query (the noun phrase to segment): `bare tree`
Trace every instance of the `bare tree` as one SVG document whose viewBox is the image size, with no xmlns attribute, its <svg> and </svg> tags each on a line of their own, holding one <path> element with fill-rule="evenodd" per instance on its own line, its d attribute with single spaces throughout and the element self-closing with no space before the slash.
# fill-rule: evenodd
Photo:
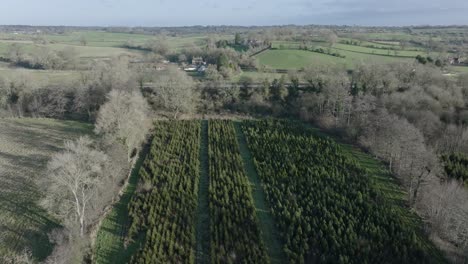
<svg viewBox="0 0 468 264">
<path fill-rule="evenodd" d="M 82 137 L 75 141 L 67 141 L 65 144 L 65 150 L 53 156 L 48 164 L 48 173 L 44 183 L 45 189 L 45 197 L 42 204 L 49 212 L 63 221 L 65 225 L 70 227 L 79 226 L 79 235 L 83 238 L 88 218 L 88 212 L 93 209 L 92 199 L 96 196 L 102 182 L 102 174 L 107 158 L 106 154 L 93 148 L 94 142 L 88 137 Z"/>
<path fill-rule="evenodd" d="M 108 100 L 101 108 L 98 114 L 95 131 L 96 133 L 104 135 L 113 141 L 119 142 L 126 146 L 128 154 L 129 161 L 140 145 L 144 140 L 150 127 L 149 120 L 149 106 L 146 100 L 141 94 L 142 93 L 136 91 L 131 93 L 124 91 L 112 90 L 108 96 Z"/>
<path fill-rule="evenodd" d="M 338 37 L 335 32 L 334 32 L 330 30 L 331 31 L 327 31 L 326 36 L 326 40 L 330 47 L 332 47 L 337 43 L 338 39 Z"/>
<path fill-rule="evenodd" d="M 468 221 L 466 221 L 468 214 L 468 193 L 463 184 L 455 180 L 450 180 L 443 183 L 435 182 L 425 187 L 422 198 L 419 203 L 419 209 L 429 221 L 432 233 L 451 242 L 456 245 L 455 251 L 459 252 L 459 262 L 454 261 L 454 263 L 464 263 L 468 258 Z"/>
<path fill-rule="evenodd" d="M 81 35 L 79 40 L 81 45 L 83 46 L 87 46 L 88 42 L 87 38 L 83 35 Z"/>
<path fill-rule="evenodd" d="M 154 79 L 153 85 L 149 90 L 150 95 L 149 96 L 151 101 L 156 108 L 160 108 L 171 111 L 173 114 L 173 118 L 176 118 L 180 112 L 192 112 L 195 107 L 195 85 L 191 77 L 190 77 L 184 72 L 174 67 L 169 67 L 166 71 L 159 73 Z"/>
<path fill-rule="evenodd" d="M 26 102 L 25 102 L 28 113 L 34 117 L 54 117 L 59 118 L 64 116 L 68 102 L 65 90 L 60 88 L 43 88 L 39 89 L 36 89 L 25 94 Z"/>
<path fill-rule="evenodd" d="M 22 59 L 24 55 L 23 47 L 16 43 L 13 44 L 8 47 L 8 58 L 12 61 L 10 62 L 16 63 Z"/>
<path fill-rule="evenodd" d="M 153 52 L 162 55 L 160 56 L 164 56 L 168 54 L 170 50 L 170 48 L 169 44 L 165 38 L 163 37 L 158 37 L 158 38 L 150 40 L 146 43 L 147 48 L 151 50 Z"/>
</svg>

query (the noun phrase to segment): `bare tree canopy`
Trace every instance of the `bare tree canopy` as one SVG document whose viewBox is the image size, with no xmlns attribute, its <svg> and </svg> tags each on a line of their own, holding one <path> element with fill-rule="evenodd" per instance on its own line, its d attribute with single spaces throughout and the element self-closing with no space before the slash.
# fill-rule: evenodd
<svg viewBox="0 0 468 264">
<path fill-rule="evenodd" d="M 140 92 L 130 92 L 114 90 L 109 93 L 107 102 L 103 105 L 99 111 L 95 129 L 96 133 L 104 135 L 113 141 L 118 141 L 127 147 L 129 161 L 135 151 L 144 140 L 149 129 L 150 124 L 148 116 L 149 114 L 149 105 Z"/>
<path fill-rule="evenodd" d="M 195 94 L 194 89 L 195 85 L 193 80 L 184 72 L 174 67 L 169 67 L 166 71 L 156 76 L 150 89 L 150 99 L 156 108 L 162 108 L 170 111 L 174 113 L 174 118 L 176 118 L 180 112 L 192 112 L 195 107 Z"/>
<path fill-rule="evenodd" d="M 94 142 L 88 137 L 82 137 L 75 141 L 67 141 L 63 152 L 54 155 L 48 164 L 48 172 L 44 184 L 46 188 L 45 192 L 46 196 L 42 203 L 44 207 L 56 217 L 62 220 L 64 224 L 72 229 L 78 224 L 80 237 L 84 235 L 88 212 L 93 206 L 91 203 L 93 197 L 96 195 L 101 183 L 103 182 L 102 175 L 103 170 L 108 158 L 106 154 L 93 148 Z"/>
</svg>

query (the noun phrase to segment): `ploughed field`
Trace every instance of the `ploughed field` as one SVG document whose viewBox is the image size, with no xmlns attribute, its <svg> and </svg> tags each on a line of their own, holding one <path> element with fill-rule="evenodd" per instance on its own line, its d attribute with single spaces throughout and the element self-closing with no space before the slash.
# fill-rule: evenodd
<svg viewBox="0 0 468 264">
<path fill-rule="evenodd" d="M 212 121 L 163 121 L 155 123 L 155 131 L 146 158 L 139 169 L 138 182 L 133 187 L 122 217 L 114 217 L 99 231 L 96 250 L 97 263 L 445 263 L 443 256 L 429 241 L 421 229 L 421 222 L 401 201 L 405 195 L 377 162 L 358 150 L 339 143 L 300 122 L 283 120 L 237 121 L 216 120 Z M 115 239 L 98 239 L 113 236 Z M 122 210 L 121 206 L 113 210 Z"/>
</svg>

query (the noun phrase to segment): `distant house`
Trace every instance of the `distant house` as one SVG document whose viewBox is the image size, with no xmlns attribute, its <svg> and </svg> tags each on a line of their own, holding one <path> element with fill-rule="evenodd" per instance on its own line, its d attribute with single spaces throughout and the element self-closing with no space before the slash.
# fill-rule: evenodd
<svg viewBox="0 0 468 264">
<path fill-rule="evenodd" d="M 201 65 L 205 65 L 206 63 L 204 62 L 202 57 L 193 57 L 192 59 L 192 63 L 190 64 L 197 66 Z"/>
<path fill-rule="evenodd" d="M 185 66 L 184 71 L 191 72 L 197 71 L 197 67 L 193 66 L 194 65 L 190 65 L 186 67 Z"/>
<path fill-rule="evenodd" d="M 449 64 L 453 65 L 457 65 L 462 64 L 465 62 L 465 59 L 460 57 L 452 57 L 450 58 L 449 59 Z"/>
</svg>

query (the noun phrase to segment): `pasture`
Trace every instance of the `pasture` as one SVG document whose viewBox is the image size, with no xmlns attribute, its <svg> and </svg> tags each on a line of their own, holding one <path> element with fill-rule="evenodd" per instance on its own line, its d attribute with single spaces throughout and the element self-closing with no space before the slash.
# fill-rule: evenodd
<svg viewBox="0 0 468 264">
<path fill-rule="evenodd" d="M 318 65 L 331 65 L 344 66 L 349 69 L 351 69 L 359 63 L 368 62 L 382 62 L 386 63 L 390 62 L 407 61 L 411 61 L 415 58 L 404 58 L 389 56 L 360 53 L 352 51 L 333 49 L 331 51 L 338 52 L 346 58 L 341 58 L 325 54 L 318 53 L 310 51 L 298 50 L 268 50 L 258 55 L 257 57 L 261 65 L 275 69 L 288 69 L 288 70 L 305 68 L 309 66 Z"/>
<path fill-rule="evenodd" d="M 30 84 L 33 88 L 40 87 L 44 87 L 50 85 L 52 86 L 68 84 L 72 84 L 79 80 L 80 76 L 80 72 L 71 70 L 36 70 L 20 68 L 11 67 L 6 63 L 0 63 L 0 78 L 3 78 L 7 80 L 25 81 L 25 82 Z"/>
<path fill-rule="evenodd" d="M 26 249 L 31 251 L 33 257 L 37 260 L 42 260 L 50 254 L 53 246 L 48 240 L 47 233 L 53 228 L 58 226 L 55 220 L 50 218 L 44 210 L 38 204 L 41 197 L 37 184 L 44 175 L 47 163 L 51 155 L 60 151 L 65 140 L 70 140 L 92 132 L 92 125 L 71 121 L 62 121 L 50 119 L 36 119 L 24 118 L 22 119 L 0 119 L 0 184 L 3 188 L 0 194 L 0 256 L 15 252 L 19 253 Z"/>
</svg>

